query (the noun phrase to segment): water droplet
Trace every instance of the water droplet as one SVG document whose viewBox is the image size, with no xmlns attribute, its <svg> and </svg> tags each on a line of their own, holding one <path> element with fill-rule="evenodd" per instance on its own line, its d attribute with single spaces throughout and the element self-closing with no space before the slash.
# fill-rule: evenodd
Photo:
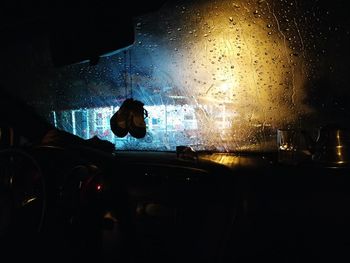
<svg viewBox="0 0 350 263">
<path fill-rule="evenodd" d="M 231 65 L 231 69 L 234 69 L 234 65 Z"/>
<path fill-rule="evenodd" d="M 177 28 L 177 31 L 181 31 L 181 28 Z"/>
<path fill-rule="evenodd" d="M 229 21 L 232 22 L 233 22 L 233 17 L 229 17 Z"/>
<path fill-rule="evenodd" d="M 190 31 L 187 33 L 191 34 L 194 32 Z"/>
<path fill-rule="evenodd" d="M 269 25 L 268 23 L 267 28 L 271 28 L 272 27 L 270 23 Z"/>
<path fill-rule="evenodd" d="M 258 10 L 256 10 L 252 13 L 254 14 L 258 14 L 259 13 Z"/>
<path fill-rule="evenodd" d="M 204 34 L 204 37 L 207 37 L 208 35 L 209 34 Z"/>
</svg>

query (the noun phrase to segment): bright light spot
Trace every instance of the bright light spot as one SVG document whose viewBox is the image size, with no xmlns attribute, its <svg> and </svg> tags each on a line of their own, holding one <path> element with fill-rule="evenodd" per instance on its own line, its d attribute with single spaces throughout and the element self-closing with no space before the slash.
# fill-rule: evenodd
<svg viewBox="0 0 350 263">
<path fill-rule="evenodd" d="M 31 198 L 27 198 L 22 202 L 22 206 L 25 206 L 31 203 L 37 199 L 36 197 L 29 197 Z"/>
<path fill-rule="evenodd" d="M 227 92 L 230 88 L 229 84 L 228 83 L 225 83 L 221 84 L 220 88 L 222 92 Z"/>
<path fill-rule="evenodd" d="M 174 60 L 172 74 L 185 90 L 185 97 L 194 98 L 193 103 L 202 105 L 206 109 L 224 104 L 225 110 L 215 116 L 206 111 L 207 119 L 200 123 L 200 128 L 206 141 L 215 145 L 223 132 L 223 125 L 215 125 L 215 120 L 220 118 L 228 124 L 224 133 L 229 135 L 227 148 L 235 148 L 234 142 L 246 144 L 245 140 L 263 131 L 257 131 L 256 127 L 276 127 L 297 121 L 300 115 L 310 112 L 310 108 L 304 104 L 305 93 L 304 86 L 307 71 L 305 57 L 297 54 L 302 43 L 302 38 L 294 47 L 287 43 L 285 33 L 279 29 L 282 18 L 272 8 L 267 1 L 256 3 L 238 0 L 236 4 L 241 8 L 234 7 L 231 1 L 214 2 L 210 1 L 187 8 L 200 14 L 201 19 L 187 19 L 186 26 L 197 31 L 199 36 L 184 34 L 181 39 L 182 47 L 174 56 Z M 260 136 L 261 140 L 267 139 Z"/>
</svg>

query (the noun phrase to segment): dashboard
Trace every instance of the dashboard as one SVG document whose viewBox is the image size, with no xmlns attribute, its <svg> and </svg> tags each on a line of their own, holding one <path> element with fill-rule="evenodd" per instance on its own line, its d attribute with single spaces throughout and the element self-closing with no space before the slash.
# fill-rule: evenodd
<svg viewBox="0 0 350 263">
<path fill-rule="evenodd" d="M 350 216 L 348 205 L 350 201 L 348 169 L 335 169 L 311 166 L 302 167 L 278 165 L 273 154 L 258 154 L 230 153 L 225 154 L 199 153 L 195 156 L 184 156 L 171 152 L 130 152 L 118 151 L 109 153 L 87 147 L 61 147 L 48 145 L 23 149 L 1 150 L 1 188 L 12 192 L 7 198 L 12 198 L 12 212 L 2 213 L 1 238 L 7 242 L 9 251 L 23 249 L 34 257 L 38 257 L 38 249 L 58 253 L 60 259 L 87 260 L 121 260 L 125 262 L 142 262 L 146 259 L 155 262 L 254 262 L 259 259 L 278 261 L 289 260 L 296 262 L 344 257 L 348 248 L 347 238 L 350 231 L 347 221 Z M 6 220 L 6 215 L 17 220 Z M 2 194 L 2 204 L 7 203 Z M 6 206 L 2 205 L 2 211 L 6 211 Z"/>
</svg>

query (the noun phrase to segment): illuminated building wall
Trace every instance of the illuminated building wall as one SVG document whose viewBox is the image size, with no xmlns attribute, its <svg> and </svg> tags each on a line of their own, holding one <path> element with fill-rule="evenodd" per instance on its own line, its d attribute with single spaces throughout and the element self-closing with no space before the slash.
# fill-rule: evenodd
<svg viewBox="0 0 350 263">
<path fill-rule="evenodd" d="M 134 138 L 128 134 L 126 137 L 121 138 L 117 137 L 111 132 L 109 120 L 120 107 L 113 107 L 87 108 L 71 110 L 53 112 L 52 116 L 55 126 L 60 129 L 67 131 L 84 139 L 88 139 L 94 136 L 110 141 L 115 144 L 117 149 L 124 150 L 136 149 L 137 150 L 175 150 L 176 145 L 187 145 L 198 144 L 198 126 L 196 114 L 197 109 L 189 105 L 160 105 L 156 106 L 144 106 L 148 112 L 148 116 L 145 120 L 147 128 L 147 133 L 145 138 L 139 139 Z"/>
</svg>

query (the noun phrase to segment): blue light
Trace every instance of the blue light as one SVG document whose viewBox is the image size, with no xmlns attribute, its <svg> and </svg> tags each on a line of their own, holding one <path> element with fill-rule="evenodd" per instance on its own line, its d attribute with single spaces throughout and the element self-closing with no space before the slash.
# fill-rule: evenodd
<svg viewBox="0 0 350 263">
<path fill-rule="evenodd" d="M 115 144 L 117 150 L 155 150 L 174 151 L 177 145 L 188 145 L 198 143 L 197 138 L 198 126 L 194 107 L 189 105 L 159 105 L 155 106 L 144 106 L 148 112 L 148 116 L 146 120 L 147 132 L 145 138 L 137 139 L 129 135 L 123 138 L 116 137 L 111 131 L 109 121 L 112 116 L 120 107 L 109 107 L 87 108 L 77 109 L 58 112 L 53 112 L 55 126 L 80 137 L 84 139 L 88 139 L 97 136 L 101 139 L 110 141 Z"/>
</svg>

